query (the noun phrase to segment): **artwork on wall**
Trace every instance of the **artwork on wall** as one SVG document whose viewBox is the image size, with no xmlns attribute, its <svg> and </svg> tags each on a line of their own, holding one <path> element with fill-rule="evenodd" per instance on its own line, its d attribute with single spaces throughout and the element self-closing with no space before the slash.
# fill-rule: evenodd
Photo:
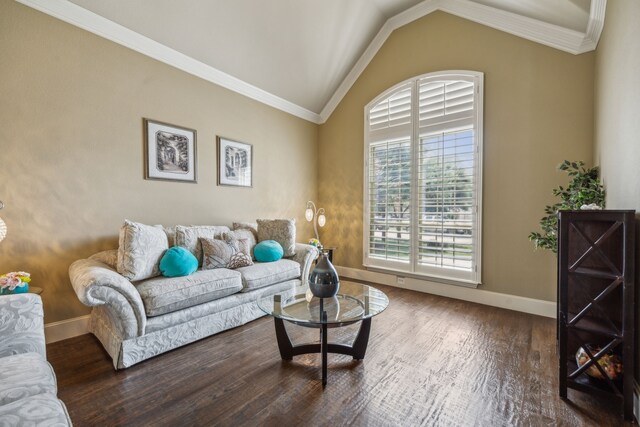
<svg viewBox="0 0 640 427">
<path fill-rule="evenodd" d="M 196 134 L 195 130 L 147 119 L 144 119 L 145 141 L 145 179 L 178 181 L 193 183 L 197 183 L 196 162 Z"/>
<path fill-rule="evenodd" d="M 252 145 L 235 141 L 223 137 L 217 136 L 218 160 L 218 185 L 225 185 L 245 187 L 252 187 Z"/>
</svg>

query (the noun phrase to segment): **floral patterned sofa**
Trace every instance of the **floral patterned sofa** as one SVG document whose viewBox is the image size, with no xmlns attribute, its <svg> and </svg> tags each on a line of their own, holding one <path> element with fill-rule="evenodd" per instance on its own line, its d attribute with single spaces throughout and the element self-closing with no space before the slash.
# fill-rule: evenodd
<svg viewBox="0 0 640 427">
<path fill-rule="evenodd" d="M 119 273 L 123 271 L 117 250 L 104 251 L 73 263 L 69 270 L 71 282 L 80 302 L 92 308 L 89 330 L 99 339 L 110 356 L 116 369 L 123 369 L 165 352 L 231 328 L 239 326 L 265 315 L 258 307 L 257 300 L 262 294 L 292 291 L 307 280 L 313 260 L 317 257 L 317 250 L 313 246 L 297 243 L 293 239 L 292 249 L 295 254 L 275 262 L 265 263 L 256 262 L 252 265 L 233 270 L 225 268 L 199 269 L 191 275 L 182 277 L 166 277 L 157 275 L 141 280 L 132 280 Z M 165 242 L 155 243 L 153 238 L 147 238 L 139 248 L 129 251 L 134 256 L 129 266 L 140 264 L 138 252 Z M 228 226 L 193 226 L 194 229 L 219 235 L 231 231 Z M 189 242 L 180 243 L 174 229 L 165 229 L 170 247 L 177 243 L 189 247 Z M 203 250 L 201 245 L 192 239 L 193 253 Z M 123 233 L 121 229 L 120 240 L 120 257 L 122 257 Z"/>
<path fill-rule="evenodd" d="M 32 294 L 0 295 L 0 426 L 68 426 L 72 424 L 63 402 L 56 397 L 57 391 L 56 378 L 53 369 L 46 359 L 42 301 L 38 295 Z"/>
</svg>

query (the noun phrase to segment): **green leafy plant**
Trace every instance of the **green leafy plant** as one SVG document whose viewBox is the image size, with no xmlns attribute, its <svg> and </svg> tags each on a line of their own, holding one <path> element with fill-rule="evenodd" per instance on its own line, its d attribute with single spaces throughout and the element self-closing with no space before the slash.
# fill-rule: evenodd
<svg viewBox="0 0 640 427">
<path fill-rule="evenodd" d="M 559 170 L 566 171 L 571 180 L 566 188 L 560 186 L 553 189 L 554 196 L 560 197 L 560 201 L 553 205 L 546 205 L 545 210 L 545 215 L 540 221 L 541 232 L 533 232 L 528 236 L 530 241 L 534 242 L 536 248 L 548 249 L 557 254 L 557 234 L 558 222 L 557 213 L 561 210 L 579 210 L 582 205 L 596 204 L 604 209 L 605 203 L 605 191 L 599 178 L 599 167 L 585 168 L 583 161 L 572 162 L 565 160 L 558 166 Z"/>
</svg>

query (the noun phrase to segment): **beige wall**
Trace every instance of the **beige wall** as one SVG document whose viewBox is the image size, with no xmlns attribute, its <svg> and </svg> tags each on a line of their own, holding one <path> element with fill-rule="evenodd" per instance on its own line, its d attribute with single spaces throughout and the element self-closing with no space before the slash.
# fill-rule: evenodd
<svg viewBox="0 0 640 427">
<path fill-rule="evenodd" d="M 556 300 L 555 256 L 545 251 L 535 251 L 526 236 L 537 227 L 545 205 L 553 201 L 552 188 L 567 181 L 564 175 L 555 172 L 556 167 L 563 159 L 592 161 L 593 77 L 594 57 L 592 53 L 575 56 L 443 13 L 437 12 L 399 29 L 391 35 L 326 123 L 320 126 L 319 143 L 319 197 L 328 214 L 328 224 L 321 237 L 325 244 L 340 246 L 334 255 L 335 264 L 362 269 L 363 134 L 364 106 L 384 90 L 404 80 L 421 74 L 440 70 L 461 69 L 485 72 L 484 147 L 484 166 L 483 289 L 503 293 L 547 300 Z"/>
<path fill-rule="evenodd" d="M 306 201 L 316 195 L 317 126 L 236 94 L 9 0 L 0 0 L 0 159 L 0 198 L 6 205 L 0 215 L 8 225 L 9 235 L 0 245 L 0 273 L 25 269 L 33 274 L 33 283 L 46 289 L 43 295 L 47 323 L 80 316 L 89 311 L 77 301 L 68 279 L 67 268 L 71 262 L 103 249 L 117 247 L 117 232 L 124 218 L 154 224 L 229 224 L 234 220 L 254 220 L 258 217 L 297 217 L 300 240 L 307 240 L 312 234 L 303 216 Z M 191 184 L 143 180 L 143 116 L 196 129 L 198 141 L 198 184 Z M 216 187 L 216 135 L 221 135 L 254 144 L 254 189 Z"/>
<path fill-rule="evenodd" d="M 602 175 L 607 192 L 607 207 L 615 209 L 635 209 L 640 211 L 640 17 L 640 3 L 636 0 L 617 0 L 608 2 L 604 31 L 596 52 L 595 77 L 595 161 L 600 164 Z"/>
<path fill-rule="evenodd" d="M 640 28 L 640 3 L 636 0 L 615 0 L 607 3 L 604 31 L 596 51 L 595 74 L 595 161 L 600 164 L 602 176 L 607 193 L 607 207 L 613 209 L 634 209 L 640 213 Z M 640 329 L 640 319 L 636 313 L 636 355 L 640 354 L 640 340 L 638 336 Z M 640 251 L 636 251 L 636 290 L 640 280 Z M 636 222 L 636 248 L 640 240 L 640 225 Z M 640 363 L 636 360 L 636 379 L 640 378 Z"/>
</svg>

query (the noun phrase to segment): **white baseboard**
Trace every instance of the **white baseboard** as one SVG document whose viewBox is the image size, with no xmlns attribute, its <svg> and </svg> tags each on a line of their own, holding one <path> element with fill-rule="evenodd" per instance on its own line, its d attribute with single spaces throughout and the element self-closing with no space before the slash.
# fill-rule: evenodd
<svg viewBox="0 0 640 427">
<path fill-rule="evenodd" d="M 404 284 L 397 284 L 397 275 L 345 267 L 335 266 L 340 276 L 397 287 L 477 303 L 497 307 L 553 318 L 556 318 L 557 304 L 553 302 L 471 288 L 441 283 L 404 276 Z"/>
<path fill-rule="evenodd" d="M 44 325 L 45 333 L 45 339 L 47 344 L 71 338 L 88 333 L 88 330 L 90 315 L 87 315 L 79 317 L 50 323 Z"/>
</svg>

